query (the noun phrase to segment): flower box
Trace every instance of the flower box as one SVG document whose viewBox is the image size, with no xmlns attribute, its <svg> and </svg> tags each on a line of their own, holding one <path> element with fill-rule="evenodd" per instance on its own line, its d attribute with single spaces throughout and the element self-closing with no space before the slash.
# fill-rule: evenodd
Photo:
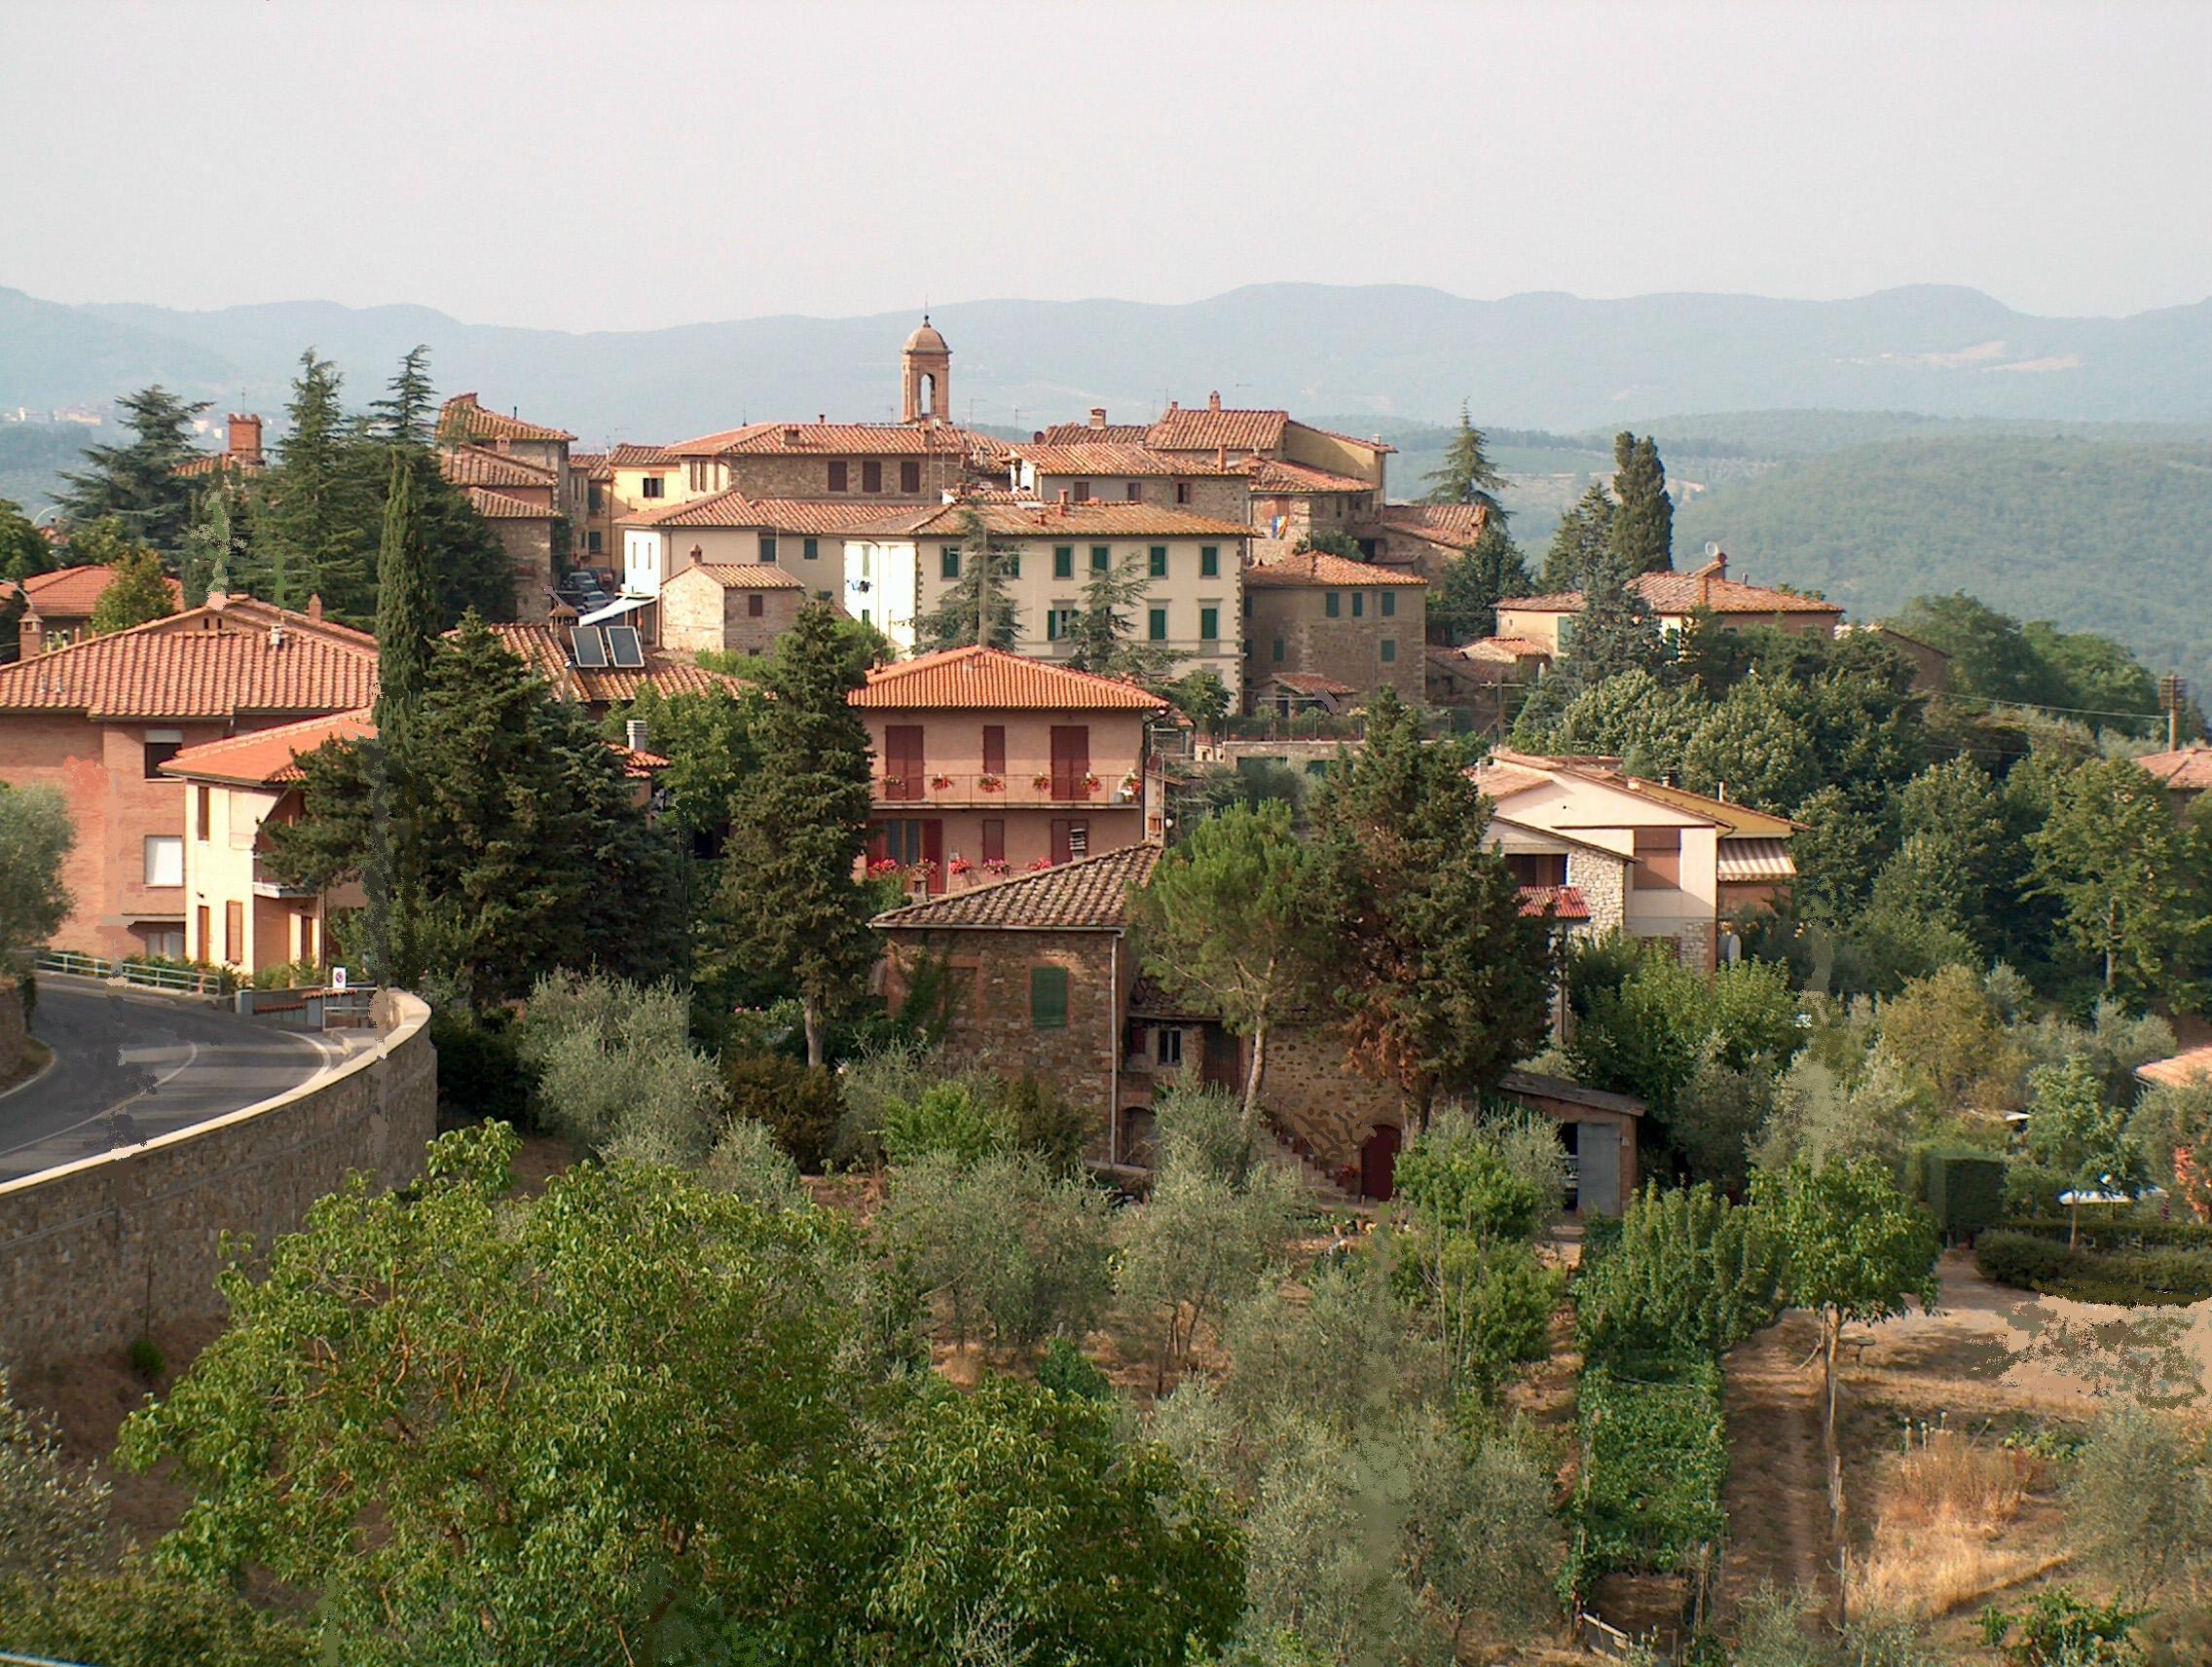
<svg viewBox="0 0 2212 1667">
<path fill-rule="evenodd" d="M 952 781 L 948 775 L 939 774 L 930 778 L 930 786 L 933 791 L 942 792 L 951 789 Z"/>
<path fill-rule="evenodd" d="M 994 793 L 1002 791 L 1004 787 L 1004 781 L 997 775 L 984 775 L 978 778 L 977 785 L 980 791 L 988 793 Z"/>
</svg>

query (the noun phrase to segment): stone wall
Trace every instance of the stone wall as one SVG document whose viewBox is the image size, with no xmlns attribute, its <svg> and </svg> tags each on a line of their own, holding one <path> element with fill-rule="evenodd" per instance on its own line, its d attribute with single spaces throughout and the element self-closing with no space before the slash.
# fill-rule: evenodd
<svg viewBox="0 0 2212 1667">
<path fill-rule="evenodd" d="M 20 1065 L 25 1050 L 27 1035 L 20 983 L 0 978 L 0 1085 L 4 1085 Z"/>
<path fill-rule="evenodd" d="M 1332 1174 L 1358 1166 L 1360 1149 L 1376 1126 L 1406 1126 L 1405 1096 L 1396 1086 L 1367 1077 L 1353 1066 L 1342 1039 L 1333 1028 L 1299 1025 L 1271 1032 L 1261 1101 L 1275 1129 Z"/>
<path fill-rule="evenodd" d="M 526 623 L 541 623 L 549 618 L 555 581 L 551 519 L 498 517 L 486 522 L 504 550 L 513 571 L 515 620 Z"/>
<path fill-rule="evenodd" d="M 248 1233 L 259 1247 L 299 1227 L 309 1207 L 355 1171 L 371 1171 L 386 1186 L 406 1183 L 422 1171 L 425 1145 L 435 1132 L 435 1056 L 427 1031 L 428 1008 L 413 996 L 387 991 L 377 998 L 378 1044 L 337 1071 L 253 1107 L 131 1147 L 0 1185 L 0 1360 L 29 1361 L 129 1342 L 163 1319 L 220 1315 L 218 1235 Z"/>
<path fill-rule="evenodd" d="M 960 487 L 965 477 L 965 460 L 960 454 L 949 452 L 918 454 L 881 453 L 872 458 L 863 454 L 745 454 L 728 457 L 729 484 L 749 499 L 852 500 L 886 501 L 886 514 L 895 512 L 898 503 L 936 504 L 944 491 Z M 846 488 L 841 492 L 830 488 L 830 465 L 837 461 L 846 464 Z M 881 463 L 880 487 L 871 491 L 865 486 L 865 464 L 871 461 Z M 902 463 L 918 463 L 918 485 L 910 490 L 902 487 Z"/>
<path fill-rule="evenodd" d="M 1600 937 L 1623 927 L 1628 867 L 1627 860 L 1570 846 L 1567 866 L 1567 883 L 1578 890 L 1589 909 L 1590 919 L 1579 931 Z"/>
<path fill-rule="evenodd" d="M 1255 687 L 1269 677 L 1283 672 L 1327 676 L 1368 696 L 1387 685 L 1413 705 L 1425 701 L 1425 590 L 1409 585 L 1331 592 L 1318 586 L 1250 586 L 1251 611 L 1244 623 L 1247 687 Z M 1385 638 L 1395 643 L 1395 658 L 1385 663 L 1380 655 Z M 1325 599 L 1332 593 L 1340 598 L 1340 614 L 1327 615 Z M 1386 618 L 1381 612 L 1382 596 L 1391 597 L 1394 612 Z M 1284 644 L 1284 658 L 1273 658 L 1273 644 Z M 1353 596 L 1361 597 L 1361 614 L 1352 615 Z"/>
</svg>

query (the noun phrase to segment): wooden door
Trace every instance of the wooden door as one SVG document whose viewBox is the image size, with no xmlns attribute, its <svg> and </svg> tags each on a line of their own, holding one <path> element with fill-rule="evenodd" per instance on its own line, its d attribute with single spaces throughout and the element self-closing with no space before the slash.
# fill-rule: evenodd
<svg viewBox="0 0 2212 1667">
<path fill-rule="evenodd" d="M 1053 725 L 1051 731 L 1051 795 L 1056 801 L 1088 796 L 1084 784 L 1089 772 L 1088 725 Z"/>
<path fill-rule="evenodd" d="M 922 799 L 925 788 L 924 728 L 918 724 L 892 724 L 886 726 L 882 768 L 885 799 L 894 801 Z"/>
<path fill-rule="evenodd" d="M 1360 1157 L 1360 1191 L 1362 1197 L 1380 1202 L 1389 1202 L 1394 1192 L 1394 1165 L 1402 1140 L 1401 1131 L 1395 1126 L 1383 1125 L 1376 1128 L 1362 1146 Z"/>
<path fill-rule="evenodd" d="M 920 824 L 921 860 L 929 864 L 927 889 L 932 894 L 942 893 L 945 888 L 943 823 L 942 819 L 925 819 Z"/>
<path fill-rule="evenodd" d="M 223 959 L 226 964 L 236 966 L 240 964 L 243 950 L 243 909 L 240 901 L 229 901 L 225 906 Z"/>
<path fill-rule="evenodd" d="M 1620 1166 L 1621 1139 L 1615 1128 L 1595 1121 L 1578 1124 L 1576 1153 L 1578 1162 L 1577 1211 L 1584 1214 L 1619 1215 L 1622 1211 Z"/>
</svg>

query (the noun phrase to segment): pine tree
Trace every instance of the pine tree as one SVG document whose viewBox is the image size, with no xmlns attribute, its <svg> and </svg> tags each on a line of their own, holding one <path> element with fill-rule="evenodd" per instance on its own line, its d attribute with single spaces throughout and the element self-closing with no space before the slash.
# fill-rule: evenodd
<svg viewBox="0 0 2212 1667">
<path fill-rule="evenodd" d="M 1504 531 L 1509 518 L 1495 495 L 1508 483 L 1487 457 L 1485 432 L 1471 424 L 1468 406 L 1463 401 L 1458 426 L 1445 454 L 1441 468 L 1423 477 L 1432 485 L 1425 501 L 1435 504 L 1479 505 L 1486 510 L 1486 525 Z"/>
<path fill-rule="evenodd" d="M 973 506 L 962 509 L 956 521 L 960 534 L 961 576 L 943 593 L 935 607 L 916 620 L 916 648 L 922 652 L 938 651 L 976 645 L 982 620 L 989 620 L 988 646 L 1012 650 L 1019 637 L 1019 618 L 1014 602 L 1004 585 L 1009 561 L 1015 553 L 1014 546 L 992 537 L 981 515 Z"/>
<path fill-rule="evenodd" d="M 176 608 L 160 558 L 152 549 L 142 549 L 116 566 L 113 577 L 95 604 L 90 619 L 90 630 L 102 636 L 175 613 Z"/>
<path fill-rule="evenodd" d="M 320 595 L 330 615 L 364 623 L 374 616 L 376 530 L 380 519 L 382 480 L 374 471 L 388 455 L 347 422 L 339 402 L 343 380 L 333 365 L 310 349 L 303 353 L 287 410 L 289 427 L 276 468 L 263 478 L 266 535 L 241 579 L 241 587 L 280 606 L 299 607 L 309 595 Z"/>
<path fill-rule="evenodd" d="M 1132 558 L 1118 567 L 1093 572 L 1085 585 L 1082 607 L 1070 628 L 1067 663 L 1078 670 L 1148 684 L 1161 680 L 1174 661 L 1173 651 L 1137 642 L 1130 612 L 1144 602 L 1150 583 L 1149 571 L 1143 558 Z"/>
<path fill-rule="evenodd" d="M 404 354 L 399 368 L 387 384 L 386 395 L 371 405 L 372 431 L 386 442 L 424 448 L 431 443 L 435 393 L 428 371 L 429 348 L 422 343 Z"/>
<path fill-rule="evenodd" d="M 1495 634 L 1495 605 L 1502 598 L 1528 595 L 1533 587 L 1523 554 L 1500 525 L 1486 525 L 1473 547 L 1449 562 L 1430 594 L 1426 619 L 1432 630 L 1450 643 L 1462 643 Z"/>
<path fill-rule="evenodd" d="M 1484 846 L 1490 816 L 1456 743 L 1423 744 L 1418 715 L 1387 687 L 1369 706 L 1366 741 L 1328 779 L 1315 813 L 1315 856 L 1326 903 L 1321 912 L 1336 964 L 1331 969 L 1354 1059 L 1372 1076 L 1394 1083 L 1414 1097 L 1423 1127 L 1435 1093 L 1488 1085 L 1541 1044 L 1548 1022 L 1553 972 L 1549 922 L 1521 913 L 1519 889 L 1501 855 Z"/>
<path fill-rule="evenodd" d="M 58 566 L 54 549 L 16 501 L 0 497 L 0 583 L 12 582 L 51 571 Z"/>
<path fill-rule="evenodd" d="M 1548 548 L 1540 584 L 1546 593 L 1558 593 L 1578 590 L 1610 563 L 1615 505 L 1604 485 L 1592 485 L 1563 518 Z"/>
<path fill-rule="evenodd" d="M 184 402 L 157 384 L 120 399 L 124 425 L 132 432 L 131 441 L 120 446 L 93 445 L 85 450 L 90 468 L 62 476 L 67 486 L 59 500 L 73 525 L 112 517 L 121 521 L 134 538 L 168 556 L 179 551 L 190 519 L 193 492 L 190 480 L 177 471 L 200 455 L 189 440 L 188 426 L 208 404 Z"/>
<path fill-rule="evenodd" d="M 238 575 L 254 568 L 245 530 L 252 524 L 249 500 L 227 480 L 216 482 L 201 493 L 195 504 L 193 520 L 185 536 L 180 574 L 186 607 L 201 607 L 210 592 L 234 593 Z M 276 596 L 269 597 L 279 606 L 294 606 Z"/>
<path fill-rule="evenodd" d="M 877 953 L 868 895 L 855 875 L 866 838 L 871 762 L 867 731 L 846 698 L 862 682 L 828 604 L 811 602 L 780 640 L 764 685 L 767 698 L 757 733 L 758 764 L 738 792 L 719 902 L 711 937 L 723 961 L 749 967 L 782 982 L 802 1003 L 809 1064 L 825 1063 L 828 1021 L 859 1001 Z"/>
<path fill-rule="evenodd" d="M 1621 431 L 1615 441 L 1616 468 L 1613 485 L 1619 503 L 1611 526 L 1611 543 L 1616 563 L 1629 574 L 1672 570 L 1673 505 L 1668 494 L 1664 467 L 1653 438 Z"/>
</svg>

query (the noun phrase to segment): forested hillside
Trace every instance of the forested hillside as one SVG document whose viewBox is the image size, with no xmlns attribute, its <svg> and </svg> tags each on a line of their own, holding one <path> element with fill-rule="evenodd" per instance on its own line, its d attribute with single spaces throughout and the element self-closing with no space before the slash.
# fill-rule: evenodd
<svg viewBox="0 0 2212 1667">
<path fill-rule="evenodd" d="M 2212 684 L 2212 606 L 2206 600 L 2206 528 L 2212 525 L 2212 442 L 2094 442 L 2074 438 L 1928 438 L 1878 442 L 1807 457 L 1702 495 L 1683 505 L 1675 524 L 1677 552 L 1718 539 L 1745 576 L 1819 590 L 1863 620 L 1889 613 L 1914 595 L 1966 590 L 2005 612 L 2120 638 L 2156 669 L 2180 669 L 2199 691 Z"/>
</svg>

